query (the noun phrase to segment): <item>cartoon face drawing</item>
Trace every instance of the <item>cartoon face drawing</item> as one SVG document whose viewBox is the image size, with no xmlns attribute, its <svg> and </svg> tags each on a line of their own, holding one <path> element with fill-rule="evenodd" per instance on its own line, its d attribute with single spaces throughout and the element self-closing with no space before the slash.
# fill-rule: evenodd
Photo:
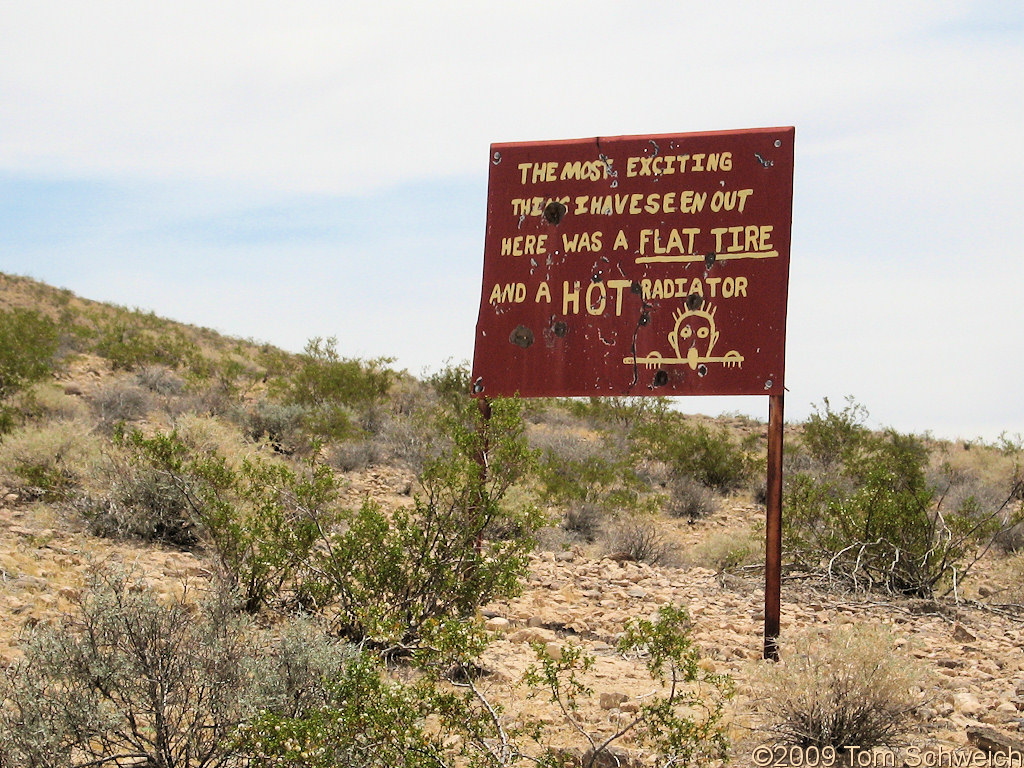
<svg viewBox="0 0 1024 768">
<path fill-rule="evenodd" d="M 677 308 L 673 315 L 675 322 L 674 327 L 667 337 L 675 357 L 667 357 L 657 350 L 652 350 L 645 355 L 630 356 L 623 358 L 623 363 L 631 365 L 643 364 L 650 368 L 660 368 L 665 365 L 687 365 L 703 377 L 708 373 L 707 364 L 720 363 L 726 368 L 741 367 L 745 357 L 736 350 L 731 350 L 717 356 L 712 354 L 721 335 L 716 326 L 715 314 L 717 309 L 701 301 L 699 307 L 690 308 L 688 301 L 686 309 Z"/>
<path fill-rule="evenodd" d="M 699 362 L 709 359 L 720 335 L 716 328 L 713 309 L 677 309 L 675 315 L 675 326 L 668 336 L 668 340 L 678 359 L 686 361 L 690 368 L 696 370 Z"/>
</svg>

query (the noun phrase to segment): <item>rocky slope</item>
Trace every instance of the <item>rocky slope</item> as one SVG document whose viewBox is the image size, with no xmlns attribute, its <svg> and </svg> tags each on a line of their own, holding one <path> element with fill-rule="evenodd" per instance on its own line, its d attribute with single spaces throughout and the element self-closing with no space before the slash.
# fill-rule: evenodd
<svg viewBox="0 0 1024 768">
<path fill-rule="evenodd" d="M 754 745 L 771 742 L 771 735 L 758 731 L 757 698 L 750 684 L 762 665 L 763 585 L 758 575 L 723 576 L 705 568 L 647 565 L 570 550 L 534 553 L 524 593 L 513 600 L 488 605 L 483 612 L 492 641 L 482 663 L 489 673 L 482 684 L 488 695 L 508 706 L 510 717 L 543 711 L 556 740 L 573 741 L 558 712 L 538 698 L 527 698 L 523 672 L 536 660 L 532 644 L 539 643 L 555 655 L 567 642 L 579 645 L 598 660 L 588 679 L 594 693 L 584 701 L 583 718 L 596 731 L 606 730 L 634 710 L 653 686 L 638 662 L 620 657 L 613 648 L 628 617 L 647 616 L 666 604 L 686 606 L 693 620 L 693 637 L 702 650 L 705 668 L 732 676 L 738 691 L 729 708 L 734 765 L 745 765 Z M 910 743 L 923 747 L 968 750 L 967 727 L 986 723 L 1010 735 L 1024 728 L 1024 621 L 1011 610 L 994 608 L 977 601 L 891 601 L 863 595 L 843 595 L 809 583 L 786 581 L 783 586 L 782 650 L 785 658 L 787 639 L 803 631 L 853 624 L 880 624 L 891 628 L 896 639 L 893 651 L 921 659 L 933 673 Z M 41 621 L 50 621 L 72 608 L 91 564 L 108 561 L 130 564 L 146 573 L 148 584 L 158 592 L 177 593 L 185 582 L 205 579 L 208 575 L 202 560 L 192 554 L 155 547 L 115 543 L 91 537 L 45 507 L 25 502 L 7 491 L 0 509 L 0 657 L 7 664 L 16 659 L 19 632 Z M 370 495 L 393 501 L 401 497 L 402 478 L 394 473 L 369 470 L 354 476 L 349 492 L 354 498 Z M 762 513 L 754 506 L 740 504 L 690 528 L 694 542 L 712 530 L 744 529 Z M 995 591 L 1000 584 L 983 576 L 980 583 Z M 643 753 L 633 749 L 632 757 L 642 761 Z"/>
</svg>

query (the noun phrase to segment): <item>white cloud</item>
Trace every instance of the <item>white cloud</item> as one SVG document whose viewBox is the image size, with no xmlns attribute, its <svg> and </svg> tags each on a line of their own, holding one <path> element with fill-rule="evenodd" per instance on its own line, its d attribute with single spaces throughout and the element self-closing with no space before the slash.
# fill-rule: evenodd
<svg viewBox="0 0 1024 768">
<path fill-rule="evenodd" d="M 0 159 L 6 167 L 244 180 L 275 188 L 354 191 L 416 177 L 474 172 L 490 140 L 517 140 L 798 123 L 825 127 L 842 135 L 852 125 L 901 123 L 900 107 L 936 78 L 955 84 L 940 54 L 918 66 L 928 27 L 953 18 L 958 3 L 859 3 L 838 13 L 832 4 L 727 2 L 626 4 L 616 2 L 392 3 L 227 3 L 181 2 L 171 4 L 40 2 L 5 8 L 5 65 L 0 74 L 0 110 L 6 141 Z M 954 61 L 960 81 L 975 87 L 978 75 Z M 991 52 L 972 69 L 985 68 L 999 52 Z"/>
<path fill-rule="evenodd" d="M 269 249 L 234 241 L 240 217 L 290 217 L 305 194 L 338 206 L 421 182 L 421 195 L 450 195 L 450 179 L 483 180 L 489 142 L 787 125 L 798 126 L 789 345 L 790 416 L 798 419 L 812 401 L 854 393 L 883 421 L 905 429 L 974 432 L 1024 431 L 1024 416 L 1010 387 L 1024 375 L 1015 329 L 1024 325 L 1024 310 L 1014 294 L 1022 276 L 1017 183 L 1023 174 L 1024 14 L 1005 3 L 934 0 L 833 3 L 728 1 L 623 3 L 610 0 L 479 2 L 179 2 L 156 5 L 120 0 L 84 4 L 67 0 L 37 0 L 0 7 L 0 177 L 89 179 L 151 194 L 161 182 L 173 191 L 158 205 L 97 207 L 112 219 L 90 220 L 81 212 L 59 258 L 39 269 L 86 295 L 165 308 L 176 317 L 297 347 L 308 336 L 373 321 L 350 354 L 397 354 L 410 368 L 468 356 L 476 296 L 454 303 L 429 328 L 420 320 L 436 310 L 425 291 L 404 283 L 422 252 L 443 280 L 478 289 L 484 199 L 470 211 L 465 196 L 452 197 L 458 254 L 444 235 L 443 205 L 433 227 L 407 216 L 387 246 L 404 257 L 400 268 L 387 265 L 365 231 L 331 212 L 322 223 L 346 242 L 326 245 L 286 233 Z M 233 279 L 232 290 L 191 283 L 187 272 L 167 277 L 182 256 L 197 263 L 248 259 L 253 267 L 245 278 L 204 273 L 209 281 Z M 346 261 L 366 261 L 363 290 L 342 302 Z M 221 243 L 182 246 L 179 228 L 220 228 Z M 252 307 L 276 306 L 277 318 L 269 320 Z M 374 227 L 399 225 L 362 213 Z M 378 310 L 397 295 L 391 314 Z"/>
</svg>

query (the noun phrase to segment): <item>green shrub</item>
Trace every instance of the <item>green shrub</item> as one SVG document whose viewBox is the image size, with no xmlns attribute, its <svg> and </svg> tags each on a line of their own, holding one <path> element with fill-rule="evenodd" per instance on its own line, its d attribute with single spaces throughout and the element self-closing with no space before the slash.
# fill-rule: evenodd
<svg viewBox="0 0 1024 768">
<path fill-rule="evenodd" d="M 623 656 L 641 659 L 658 692 L 645 697 L 633 715 L 610 732 L 589 731 L 580 709 L 580 702 L 594 695 L 584 682 L 584 675 L 594 665 L 594 658 L 585 654 L 578 645 L 565 644 L 555 658 L 542 646 L 535 647 L 539 664 L 528 669 L 525 680 L 536 692 L 545 691 L 575 732 L 585 737 L 586 747 L 579 763 L 585 768 L 621 764 L 612 747 L 625 735 L 657 756 L 659 766 L 686 766 L 726 759 L 729 743 L 723 717 L 725 705 L 733 693 L 732 681 L 726 676 L 707 672 L 700 664 L 700 652 L 690 637 L 690 620 L 684 608 L 664 606 L 653 619 L 629 619 L 617 649 Z M 539 765 L 552 767 L 566 764 L 563 756 L 549 748 Z"/>
<path fill-rule="evenodd" d="M 926 477 L 930 451 L 920 439 L 891 430 L 879 435 L 865 433 L 851 421 L 851 415 L 864 411 L 851 403 L 841 414 L 832 413 L 826 402 L 826 413 L 817 415 L 815 443 L 829 448 L 818 454 L 823 463 L 786 479 L 784 531 L 787 549 L 800 567 L 826 571 L 830 577 L 843 579 L 854 585 L 921 597 L 931 597 L 935 590 L 963 577 L 976 559 L 977 544 L 989 541 L 1006 522 L 1003 513 L 1006 504 L 985 510 L 976 496 L 965 496 L 952 508 Z"/>
<path fill-rule="evenodd" d="M 543 446 L 537 472 L 541 500 L 548 504 L 578 510 L 588 506 L 608 515 L 616 514 L 621 511 L 636 512 L 643 508 L 645 484 L 640 480 L 625 448 L 617 445 L 614 436 L 602 433 L 595 439 L 588 439 L 564 431 L 555 433 L 536 431 L 533 437 L 533 444 Z"/>
<path fill-rule="evenodd" d="M 749 482 L 757 463 L 750 447 L 736 444 L 724 426 L 713 431 L 704 425 L 688 425 L 673 413 L 665 417 L 643 425 L 637 429 L 635 443 L 637 452 L 644 458 L 663 461 L 669 465 L 675 477 L 688 476 L 708 487 L 725 493 L 739 489 Z"/>
<path fill-rule="evenodd" d="M 655 693 L 648 694 L 626 721 L 613 728 L 593 728 L 581 715 L 581 702 L 593 694 L 583 681 L 595 662 L 580 647 L 566 643 L 556 659 L 542 647 L 536 648 L 538 662 L 523 677 L 532 697 L 545 694 L 568 722 L 576 744 L 569 748 L 551 746 L 547 740 L 550 718 L 529 717 L 522 723 L 506 717 L 500 704 L 488 700 L 477 664 L 487 642 L 477 623 L 445 621 L 427 626 L 429 641 L 410 658 L 410 665 L 401 675 L 389 674 L 378 658 L 364 653 L 337 677 L 324 706 L 310 708 L 296 717 L 266 712 L 240 728 L 232 745 L 255 760 L 254 765 L 329 768 L 343 764 L 374 768 L 453 768 L 457 766 L 563 768 L 574 765 L 586 768 L 618 764 L 619 742 L 627 737 L 657 760 L 662 768 L 700 764 L 726 758 L 728 743 L 723 717 L 725 703 L 733 692 L 729 678 L 705 672 L 699 663 L 699 653 L 689 637 L 689 622 L 683 610 L 664 607 L 654 619 L 629 621 L 618 651 L 629 657 L 642 659 Z"/>
<path fill-rule="evenodd" d="M 184 367 L 202 367 L 203 359 L 199 349 L 182 330 L 160 320 L 152 313 L 123 310 L 115 316 L 101 319 L 92 345 L 95 353 L 108 359 L 114 369 L 133 370 L 150 365 L 163 365 L 171 368 Z"/>
<path fill-rule="evenodd" d="M 328 699 L 321 705 L 295 714 L 284 715 L 271 711 L 262 712 L 237 730 L 233 746 L 251 758 L 256 766 L 292 766 L 296 768 L 331 768 L 338 766 L 358 766 L 362 768 L 436 768 L 451 765 L 445 758 L 446 749 L 441 738 L 428 732 L 423 720 L 432 713 L 433 690 L 426 684 L 409 684 L 389 679 L 381 662 L 369 654 L 362 654 L 352 661 L 330 682 Z"/>
<path fill-rule="evenodd" d="M 7 312 L 0 312 L 0 435 L 14 427 L 16 412 L 7 402 L 10 398 L 51 373 L 58 348 L 59 338 L 57 325 L 38 312 L 31 310 L 15 309 Z"/>
<path fill-rule="evenodd" d="M 339 614 L 339 631 L 352 638 L 368 638 L 383 644 L 409 645 L 417 643 L 423 626 L 428 622 L 471 615 L 476 608 L 494 598 L 517 593 L 532 544 L 532 535 L 544 520 L 533 507 L 508 505 L 504 500 L 508 491 L 530 468 L 533 458 L 523 439 L 519 402 L 512 400 L 493 401 L 490 421 L 468 424 L 456 419 L 447 420 L 445 430 L 453 441 L 453 448 L 428 465 L 420 479 L 423 493 L 415 495 L 413 506 L 387 512 L 371 500 L 343 516 L 348 529 L 330 536 L 326 546 L 314 552 L 314 572 L 321 574 L 319 602 L 331 601 Z M 496 529 L 504 532 L 504 537 L 487 536 Z"/>
<path fill-rule="evenodd" d="M 846 406 L 840 411 L 833 410 L 827 397 L 823 401 L 825 407 L 812 406 L 813 412 L 803 425 L 800 442 L 812 458 L 827 467 L 855 459 L 871 436 L 865 424 L 868 416 L 868 410 L 848 395 Z"/>
<path fill-rule="evenodd" d="M 289 623 L 278 638 L 260 633 L 216 593 L 195 604 L 183 595 L 162 602 L 122 571 L 96 571 L 75 615 L 66 615 L 58 626 L 38 626 L 21 646 L 24 656 L 0 677 L 0 765 L 4 768 L 82 768 L 99 765 L 146 765 L 164 768 L 210 768 L 247 765 L 246 755 L 231 739 L 246 722 L 259 716 L 299 716 L 329 700 L 327 681 L 345 673 L 357 654 L 305 622 Z"/>
<path fill-rule="evenodd" d="M 261 398 L 245 416 L 246 430 L 250 437 L 257 440 L 264 439 L 277 444 L 293 446 L 303 441 L 302 429 L 307 415 L 307 406 L 296 404 L 285 404 Z"/>
<path fill-rule="evenodd" d="M 315 434 L 330 439 L 343 439 L 356 433 L 355 416 L 357 410 L 378 402 L 386 396 L 394 379 L 394 372 L 387 367 L 392 359 L 382 358 L 366 361 L 341 357 L 336 350 L 336 338 L 324 339 L 317 337 L 309 341 L 299 359 L 298 369 L 282 385 L 286 402 L 304 406 L 308 409 L 307 428 Z"/>
<path fill-rule="evenodd" d="M 433 390 L 441 400 L 451 403 L 465 400 L 471 393 L 471 374 L 468 362 L 454 363 L 449 360 L 440 370 L 427 375 L 424 380 Z"/>
<path fill-rule="evenodd" d="M 131 533 L 145 532 L 147 524 L 155 537 L 177 543 L 194 539 L 210 549 L 246 611 L 254 612 L 267 603 L 283 600 L 288 589 L 295 599 L 304 599 L 300 580 L 311 553 L 333 518 L 336 487 L 332 471 L 314 458 L 298 472 L 281 463 L 245 459 L 236 467 L 215 449 L 193 450 L 175 431 L 146 437 L 136 431 L 125 436 L 121 443 L 130 455 L 126 466 L 133 471 L 111 506 L 89 511 L 93 528 L 99 531 L 127 529 Z"/>
<path fill-rule="evenodd" d="M 574 416 L 585 421 L 594 428 L 602 430 L 611 430 L 628 435 L 636 428 L 649 423 L 662 420 L 669 411 L 669 401 L 664 397 L 601 397 L 579 398 L 563 401 Z"/>
<path fill-rule="evenodd" d="M 202 531 L 185 491 L 173 477 L 155 467 L 137 452 L 111 450 L 107 452 L 104 474 L 108 484 L 105 492 L 96 494 L 82 494 L 73 500 L 74 506 L 85 521 L 93 535 L 111 538 L 132 539 L 155 542 L 189 550 L 200 543 Z"/>
</svg>

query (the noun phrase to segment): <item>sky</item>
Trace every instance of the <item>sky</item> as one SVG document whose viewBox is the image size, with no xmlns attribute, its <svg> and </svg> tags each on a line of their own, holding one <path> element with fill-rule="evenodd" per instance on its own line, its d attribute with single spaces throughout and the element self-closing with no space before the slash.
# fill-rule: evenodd
<svg viewBox="0 0 1024 768">
<path fill-rule="evenodd" d="M 36 278 L 94 300 L 109 301 L 299 352 L 311 336 L 335 336 L 345 357 L 388 357 L 415 375 L 472 357 L 481 283 L 490 143 L 787 126 L 797 127 L 787 340 L 786 419 L 799 422 L 828 397 L 834 407 L 851 395 L 870 411 L 869 425 L 952 438 L 995 440 L 1024 433 L 1024 300 L 1024 218 L 1019 188 L 1024 169 L 1024 3 L 939 0 L 840 3 L 787 0 L 486 2 L 178 1 L 0 2 L 0 271 Z M 767 416 L 767 397 L 680 398 L 681 411 Z"/>
</svg>

